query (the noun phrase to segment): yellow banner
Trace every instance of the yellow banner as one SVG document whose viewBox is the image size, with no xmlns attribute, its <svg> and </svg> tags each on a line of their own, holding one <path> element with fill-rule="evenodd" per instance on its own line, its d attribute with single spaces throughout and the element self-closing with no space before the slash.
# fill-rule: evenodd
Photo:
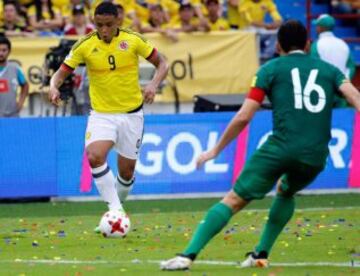
<svg viewBox="0 0 360 276">
<path fill-rule="evenodd" d="M 170 64 L 170 68 L 168 81 L 170 85 L 163 92 L 157 99 L 161 101 L 170 101 L 174 99 L 171 86 L 175 85 L 179 94 L 181 101 L 192 101 L 194 95 L 201 94 L 225 94 L 246 93 L 250 87 L 251 81 L 258 67 L 258 62 L 256 40 L 255 35 L 251 33 L 236 31 L 230 31 L 228 32 L 196 33 L 190 34 L 180 34 L 178 42 L 174 43 L 163 37 L 158 35 L 149 35 L 148 37 L 167 58 Z"/>
<path fill-rule="evenodd" d="M 228 94 L 243 93 L 247 92 L 253 77 L 258 67 L 257 48 L 255 35 L 251 33 L 236 31 L 231 31 L 227 32 L 196 33 L 188 34 L 179 34 L 179 42 L 173 42 L 159 34 L 150 34 L 146 36 L 168 60 L 170 68 L 167 84 L 160 95 L 157 96 L 157 101 L 164 102 L 170 102 L 174 100 L 174 88 L 178 92 L 180 101 L 192 101 L 194 95 L 201 94 Z M 20 62 L 31 85 L 31 91 L 39 91 L 43 65 L 46 53 L 50 47 L 58 46 L 59 42 L 59 38 L 14 38 L 12 41 L 12 52 L 10 58 Z"/>
</svg>

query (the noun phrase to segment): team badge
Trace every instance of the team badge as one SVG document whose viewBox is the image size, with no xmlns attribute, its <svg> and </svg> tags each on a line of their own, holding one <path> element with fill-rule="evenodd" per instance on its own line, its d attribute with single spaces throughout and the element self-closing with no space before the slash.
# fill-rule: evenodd
<svg viewBox="0 0 360 276">
<path fill-rule="evenodd" d="M 88 140 L 89 140 L 91 136 L 91 132 L 86 132 L 85 139 Z"/>
<path fill-rule="evenodd" d="M 129 45 L 127 41 L 121 41 L 119 45 L 119 49 L 125 51 L 129 48 Z"/>
</svg>

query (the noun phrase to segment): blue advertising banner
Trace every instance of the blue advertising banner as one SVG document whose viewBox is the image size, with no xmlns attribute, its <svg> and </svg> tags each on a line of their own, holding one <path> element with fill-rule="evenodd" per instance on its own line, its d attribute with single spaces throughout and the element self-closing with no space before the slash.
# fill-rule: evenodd
<svg viewBox="0 0 360 276">
<path fill-rule="evenodd" d="M 57 196 L 57 150 L 55 124 L 55 119 L 17 119 L 10 118 L 6 119 L 0 119 L 0 198 L 30 197 Z"/>
<path fill-rule="evenodd" d="M 196 158 L 202 151 L 209 149 L 215 145 L 224 129 L 234 113 L 214 113 L 212 114 L 158 115 L 145 116 L 145 130 L 141 152 L 136 169 L 136 184 L 132 192 L 133 195 L 145 195 L 191 193 L 203 193 L 222 192 L 230 189 L 233 169 L 233 163 L 235 152 L 235 141 L 215 160 L 210 162 L 197 171 L 195 164 Z M 57 179 L 59 196 L 99 195 L 93 182 L 89 191 L 85 192 L 81 191 L 80 186 L 81 173 L 84 173 L 81 168 L 84 149 L 84 136 L 86 125 L 86 119 L 81 117 L 58 119 L 56 131 L 57 135 L 57 165 L 58 175 Z M 117 171 L 117 154 L 113 151 L 109 154 L 108 163 L 115 174 Z"/>
<path fill-rule="evenodd" d="M 339 109 L 334 110 L 332 122 L 332 138 L 329 144 L 330 153 L 325 170 L 321 173 L 314 183 L 309 186 L 308 189 L 315 189 L 348 188 L 349 166 L 350 165 L 352 141 L 353 137 L 353 129 L 355 114 L 354 110 L 350 109 Z M 257 113 L 250 126 L 249 135 L 250 138 L 248 144 L 248 153 L 247 157 L 249 158 L 254 151 L 262 144 L 271 133 L 272 125 L 272 117 L 270 111 L 263 111 Z"/>
<path fill-rule="evenodd" d="M 84 167 L 84 137 L 86 125 L 86 117 L 72 117 L 68 118 L 0 119 L 0 198 L 52 196 L 76 196 L 99 195 L 92 180 L 88 165 Z M 136 168 L 136 183 L 132 195 L 152 195 L 226 192 L 230 189 L 234 170 L 234 162 L 237 144 L 233 142 L 214 160 L 206 163 L 201 169 L 197 170 L 195 164 L 196 158 L 200 153 L 213 147 L 234 114 L 230 113 L 206 113 L 200 114 L 166 115 L 149 115 L 145 117 L 145 130 L 142 149 Z M 332 138 L 329 146 L 330 153 L 325 170 L 308 189 L 349 188 L 349 170 L 353 137 L 354 111 L 350 109 L 335 110 L 333 119 Z M 265 141 L 271 130 L 271 112 L 263 111 L 257 114 L 250 125 L 247 149 L 247 159 L 261 143 Z M 117 172 L 115 152 L 111 152 L 108 162 L 113 171 Z M 87 169 L 89 185 L 85 190 L 81 182 Z"/>
<path fill-rule="evenodd" d="M 201 152 L 212 148 L 218 140 L 234 113 L 213 114 L 161 115 L 146 117 L 144 138 L 140 158 L 136 167 L 137 181 L 133 194 L 158 194 L 216 192 L 229 190 L 231 183 L 236 144 L 232 143 L 214 160 L 205 164 L 201 169 L 196 170 L 196 158 Z"/>
</svg>

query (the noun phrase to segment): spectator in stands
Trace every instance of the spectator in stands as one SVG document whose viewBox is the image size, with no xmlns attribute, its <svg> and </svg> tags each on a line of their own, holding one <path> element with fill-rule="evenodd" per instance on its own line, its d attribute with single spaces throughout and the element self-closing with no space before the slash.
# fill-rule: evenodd
<svg viewBox="0 0 360 276">
<path fill-rule="evenodd" d="M 84 35 L 89 33 L 95 29 L 93 25 L 87 22 L 87 18 L 85 14 L 85 10 L 83 6 L 81 5 L 77 5 L 73 8 L 72 13 L 72 23 L 66 25 L 64 29 L 64 34 L 67 35 Z"/>
<path fill-rule="evenodd" d="M 245 27 L 247 25 L 244 19 L 243 15 L 240 15 L 239 10 L 239 6 L 241 6 L 243 2 L 248 1 L 246 0 L 226 0 L 227 2 L 227 19 L 230 25 L 230 28 L 233 29 L 241 29 Z"/>
<path fill-rule="evenodd" d="M 172 24 L 172 27 L 175 31 L 180 32 L 189 32 L 200 31 L 204 31 L 208 30 L 208 28 L 206 24 L 206 21 L 198 21 L 200 20 L 195 17 L 194 7 L 189 3 L 185 3 L 187 4 L 181 4 L 179 8 L 179 22 L 174 24 Z"/>
<path fill-rule="evenodd" d="M 91 4 L 91 17 L 92 17 L 96 8 L 100 3 L 105 2 L 110 2 L 114 4 L 115 5 L 120 5 L 123 9 L 122 13 L 124 14 L 123 27 L 129 27 L 134 28 L 135 31 L 139 31 L 140 21 L 136 12 L 137 1 L 133 0 L 94 0 Z M 93 20 L 93 18 L 90 19 Z"/>
<path fill-rule="evenodd" d="M 129 17 L 125 15 L 125 12 L 123 6 L 120 4 L 115 4 L 116 7 L 118 12 L 118 17 L 119 27 L 122 28 L 129 28 L 135 31 L 140 31 L 140 24 L 139 20 L 133 20 Z"/>
<path fill-rule="evenodd" d="M 360 1 L 358 0 L 333 0 L 332 2 L 331 0 L 332 11 L 333 13 L 346 14 L 353 13 L 360 9 Z"/>
<path fill-rule="evenodd" d="M 18 64 L 13 62 L 8 62 L 8 57 L 10 53 L 11 49 L 11 43 L 8 38 L 0 35 L 0 117 L 18 117 L 20 112 L 23 107 L 26 98 L 28 94 L 29 87 L 22 70 Z M 17 91 L 19 86 L 21 87 L 21 91 L 19 97 L 17 97 Z"/>
<path fill-rule="evenodd" d="M 239 6 L 239 10 L 240 16 L 244 18 L 245 23 L 243 27 L 249 30 L 253 30 L 260 34 L 261 59 L 265 60 L 274 57 L 276 46 L 276 34 L 275 30 L 279 28 L 282 22 L 282 18 L 277 9 L 275 3 L 271 0 L 248 0 L 243 2 Z M 266 14 L 270 14 L 272 21 L 270 24 L 265 21 Z"/>
<path fill-rule="evenodd" d="M 35 0 L 35 6 L 31 6 L 28 11 L 29 19 L 30 24 L 33 29 L 40 31 L 40 35 L 52 35 L 53 32 L 58 33 L 59 29 L 63 26 L 63 22 L 60 10 L 52 5 L 52 0 Z"/>
<path fill-rule="evenodd" d="M 86 18 L 87 16 L 87 22 L 91 21 L 90 10 L 89 5 L 87 1 L 79 0 L 71 0 L 65 5 L 64 5 L 60 8 L 61 14 L 65 23 L 65 25 L 71 23 L 72 23 L 72 13 L 75 6 L 83 6 L 85 13 Z"/>
<path fill-rule="evenodd" d="M 172 21 L 173 20 L 177 20 L 179 19 L 178 14 L 180 3 L 179 1 L 169 0 L 160 0 L 160 3 L 163 8 L 165 22 L 168 23 Z"/>
<path fill-rule="evenodd" d="M 17 3 L 12 1 L 5 2 L 5 3 L 3 7 L 3 23 L 0 27 L 0 33 L 2 33 L 6 35 L 7 36 L 29 36 L 33 35 L 26 25 L 26 19 L 19 16 Z"/>
<path fill-rule="evenodd" d="M 221 12 L 219 1 L 220 0 L 207 0 L 206 2 L 206 6 L 208 13 L 207 18 L 209 27 L 211 31 L 217 31 L 228 30 L 230 27 L 228 21 L 220 16 Z"/>
<path fill-rule="evenodd" d="M 192 5 L 194 12 L 194 14 L 198 19 L 201 25 L 206 25 L 206 19 L 204 16 L 205 11 L 206 13 L 206 9 L 202 9 L 202 0 L 180 0 L 180 2 L 185 4 L 189 3 Z"/>
<path fill-rule="evenodd" d="M 332 13 L 339 14 L 359 14 L 360 12 L 360 0 L 332 0 L 331 3 L 332 9 Z M 353 19 L 348 18 L 350 19 L 342 19 L 342 24 L 346 26 L 356 26 L 357 28 L 358 33 L 360 36 L 360 19 L 352 18 Z"/>
<path fill-rule="evenodd" d="M 150 13 L 148 22 L 142 25 L 141 28 L 141 32 L 144 33 L 156 32 L 161 34 L 173 41 L 175 42 L 178 41 L 177 34 L 176 32 L 169 28 L 167 23 L 166 22 L 164 11 L 161 5 L 160 4 L 157 4 L 153 5 L 149 5 Z"/>
<path fill-rule="evenodd" d="M 241 16 L 245 19 L 245 24 L 244 28 L 250 28 L 271 30 L 275 30 L 279 28 L 282 22 L 282 18 L 277 9 L 277 7 L 272 0 L 250 0 L 242 2 L 239 6 L 239 12 Z M 270 15 L 273 21 L 270 23 L 265 22 L 265 18 L 267 14 L 271 14 Z"/>
<path fill-rule="evenodd" d="M 319 36 L 317 41 L 312 44 L 310 52 L 312 56 L 317 57 L 333 65 L 339 69 L 347 78 L 352 79 L 355 74 L 355 64 L 352 59 L 349 47 L 344 41 L 336 37 L 333 32 L 332 32 L 335 26 L 335 19 L 331 16 L 327 14 L 323 14 L 315 20 L 316 30 Z M 342 107 L 347 105 L 345 99 L 337 98 L 335 104 L 336 107 Z"/>
</svg>

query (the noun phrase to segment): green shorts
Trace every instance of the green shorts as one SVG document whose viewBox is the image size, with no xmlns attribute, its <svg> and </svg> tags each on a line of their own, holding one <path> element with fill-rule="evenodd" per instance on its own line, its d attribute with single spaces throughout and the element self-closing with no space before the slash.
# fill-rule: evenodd
<svg viewBox="0 0 360 276">
<path fill-rule="evenodd" d="M 281 194 L 290 197 L 310 184 L 324 168 L 323 166 L 314 166 L 303 163 L 296 159 L 296 154 L 292 154 L 287 152 L 280 146 L 268 140 L 261 148 L 257 150 L 251 158 L 247 161 L 241 174 L 238 178 L 233 188 L 235 193 L 245 200 L 249 201 L 255 199 L 262 199 L 267 193 L 271 191 L 278 180 L 281 180 Z"/>
</svg>

